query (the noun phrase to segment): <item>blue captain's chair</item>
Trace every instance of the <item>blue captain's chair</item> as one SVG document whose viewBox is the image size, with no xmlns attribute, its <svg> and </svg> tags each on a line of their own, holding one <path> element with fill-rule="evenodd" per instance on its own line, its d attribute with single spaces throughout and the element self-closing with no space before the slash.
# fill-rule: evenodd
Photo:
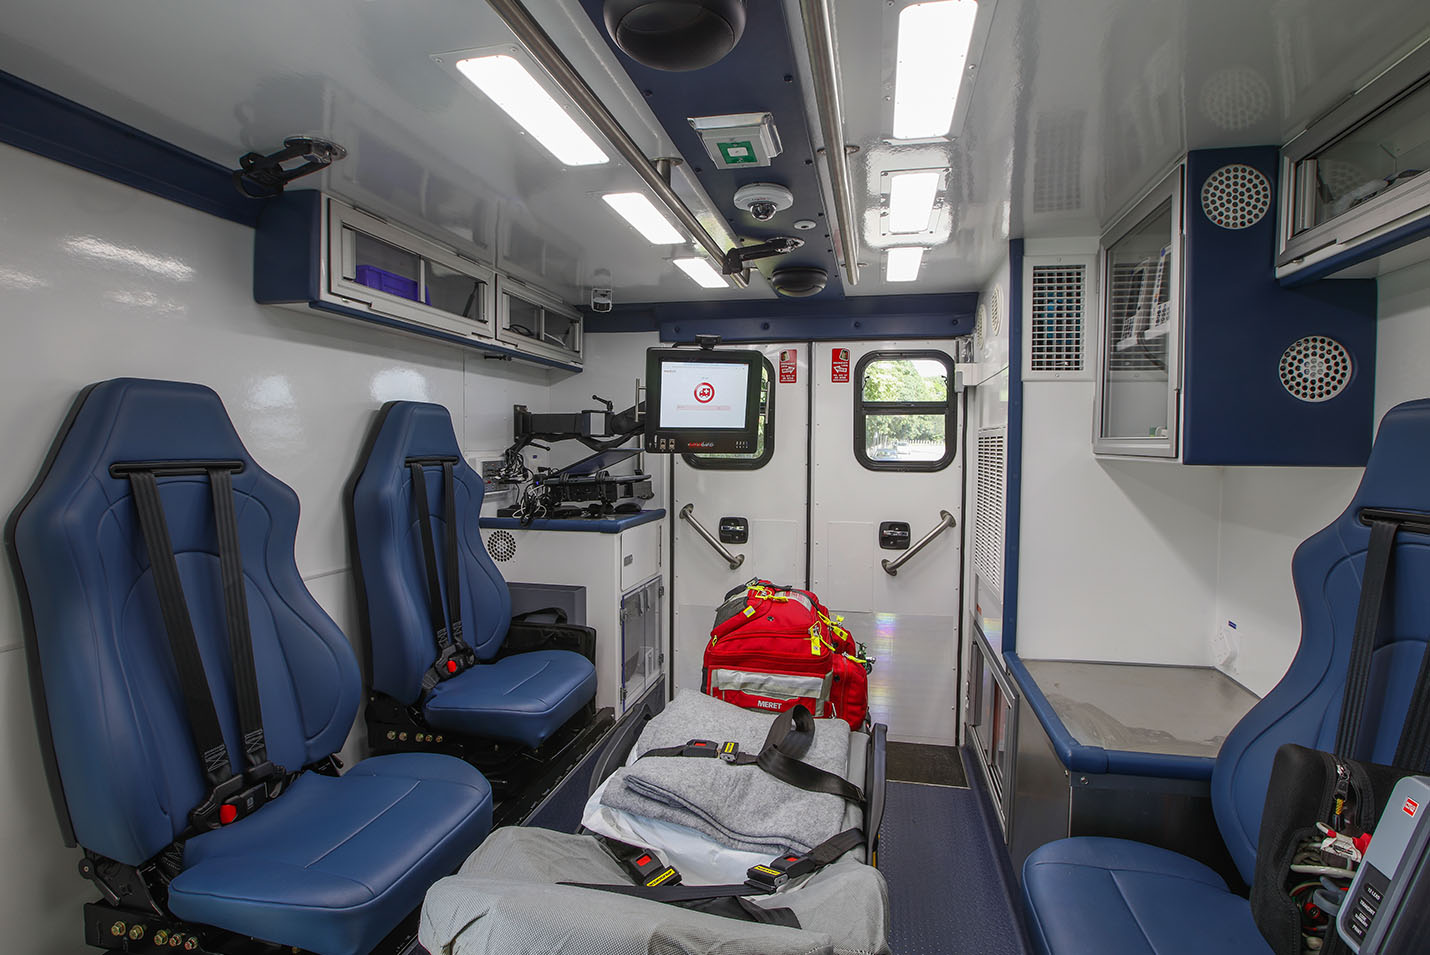
<svg viewBox="0 0 1430 955">
<path fill-rule="evenodd" d="M 431 403 L 396 401 L 383 406 L 351 494 L 353 533 L 371 651 L 373 699 L 369 705 L 369 726 L 375 725 L 374 707 L 390 713 L 392 701 L 428 727 L 442 732 L 537 747 L 594 701 L 596 685 L 593 649 L 528 649 L 516 646 L 508 588 L 479 536 L 478 519 L 485 485 L 462 457 L 447 408 Z"/>
<path fill-rule="evenodd" d="M 53 793 L 66 840 L 85 849 L 83 867 L 107 900 L 86 907 L 86 936 L 94 945 L 129 945 L 111 935 L 113 923 L 192 935 L 206 951 L 221 951 L 239 935 L 325 955 L 368 953 L 419 905 L 429 884 L 453 871 L 490 829 L 493 799 L 484 777 L 460 759 L 430 754 L 400 754 L 363 760 L 340 776 L 334 759 L 353 725 L 361 695 L 359 668 L 346 637 L 307 591 L 293 557 L 299 505 L 292 491 L 253 462 L 213 390 L 194 384 L 119 378 L 92 386 L 78 399 L 31 492 L 13 513 L 5 531 L 24 611 L 32 690 Z"/>
<path fill-rule="evenodd" d="M 1211 781 L 1213 807 L 1221 834 L 1242 877 L 1252 883 L 1259 829 L 1274 756 L 1281 744 L 1294 743 L 1329 751 L 1334 747 L 1370 534 L 1361 512 L 1371 509 L 1430 514 L 1430 399 L 1399 404 L 1384 416 L 1360 485 L 1348 508 L 1329 526 L 1301 543 L 1291 564 L 1302 620 L 1301 644 L 1285 676 L 1235 727 L 1219 751 Z M 1160 848 L 1118 839 L 1079 837 L 1046 844 L 1027 857 L 1023 870 L 1023 892 L 1034 944 L 1043 955 L 1146 953 L 1175 955 L 1210 952 L 1263 955 L 1271 951 L 1254 924 L 1247 900 L 1229 891 L 1223 879 L 1201 863 Z M 1430 537 L 1402 530 L 1396 539 L 1393 578 L 1372 665 L 1358 756 L 1391 764 L 1430 632 Z"/>
</svg>

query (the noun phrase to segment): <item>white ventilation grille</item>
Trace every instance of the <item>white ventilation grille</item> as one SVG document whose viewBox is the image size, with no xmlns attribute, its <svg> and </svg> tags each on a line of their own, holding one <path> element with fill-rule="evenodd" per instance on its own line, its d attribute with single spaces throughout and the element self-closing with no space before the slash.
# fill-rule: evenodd
<svg viewBox="0 0 1430 955">
<path fill-rule="evenodd" d="M 1002 315 L 1001 286 L 994 286 L 992 290 L 989 303 L 988 332 L 989 337 L 995 339 L 1000 335 L 1002 327 Z"/>
<path fill-rule="evenodd" d="M 1083 370 L 1084 295 L 1086 268 L 1082 266 L 1059 266 L 1033 266 L 1032 271 L 1032 319 L 1030 339 L 1029 370 L 1033 372 L 1079 372 Z"/>
<path fill-rule="evenodd" d="M 1001 595 L 1005 520 L 1005 432 L 1002 428 L 980 430 L 977 439 L 977 474 L 975 498 L 975 519 L 973 537 L 974 567 L 979 577 Z"/>
<path fill-rule="evenodd" d="M 1254 68 L 1246 66 L 1231 66 L 1216 71 L 1209 76 L 1201 89 L 1200 104 L 1203 114 L 1221 129 L 1229 131 L 1246 130 L 1269 116 L 1273 105 L 1273 94 L 1269 82 Z"/>
<path fill-rule="evenodd" d="M 1083 204 L 1081 188 L 1082 180 L 1081 162 L 1085 132 L 1086 113 L 1080 109 L 1061 113 L 1040 113 L 1036 124 L 1035 138 L 1032 205 L 1035 215 L 1080 210 Z"/>
<path fill-rule="evenodd" d="M 506 562 L 512 559 L 516 553 L 516 542 L 514 536 L 506 530 L 496 530 L 487 537 L 486 544 L 489 555 L 497 562 Z"/>
<path fill-rule="evenodd" d="M 1292 343 L 1281 356 L 1279 370 L 1281 383 L 1290 394 L 1300 400 L 1310 402 L 1321 402 L 1329 400 L 1340 394 L 1348 384 L 1352 373 L 1352 361 L 1349 353 L 1339 342 L 1324 336 L 1309 336 Z"/>
<path fill-rule="evenodd" d="M 974 346 L 976 354 L 979 358 L 983 357 L 987 339 L 987 310 L 985 304 L 981 303 L 977 306 L 974 335 Z"/>
<path fill-rule="evenodd" d="M 1207 217 L 1218 226 L 1232 230 L 1248 228 L 1259 222 L 1270 209 L 1272 192 L 1270 182 L 1260 171 L 1246 164 L 1229 164 L 1213 172 L 1204 183 L 1201 193 L 1202 207 Z"/>
</svg>

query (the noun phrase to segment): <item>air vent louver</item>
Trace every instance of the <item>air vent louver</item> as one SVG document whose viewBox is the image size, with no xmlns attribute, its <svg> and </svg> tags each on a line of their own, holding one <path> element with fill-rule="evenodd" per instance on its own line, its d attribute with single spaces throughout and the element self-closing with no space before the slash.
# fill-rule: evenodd
<svg viewBox="0 0 1430 955">
<path fill-rule="evenodd" d="M 973 535 L 974 569 L 988 586 L 1001 593 L 1005 526 L 1005 430 L 999 428 L 980 430 L 977 437 L 977 469 L 975 499 L 975 517 Z"/>
<path fill-rule="evenodd" d="M 1032 271 L 1032 318 L 1030 339 L 1029 370 L 1033 372 L 1081 372 L 1083 368 L 1084 298 L 1086 270 L 1084 266 L 1059 266 L 1033 266 Z"/>
<path fill-rule="evenodd" d="M 506 530 L 496 530 L 487 537 L 486 544 L 489 555 L 497 562 L 506 562 L 515 557 L 517 547 L 514 536 Z"/>
<path fill-rule="evenodd" d="M 1281 383 L 1292 396 L 1305 402 L 1323 402 L 1338 396 L 1349 383 L 1353 368 L 1350 354 L 1339 342 L 1324 336 L 1308 336 L 1291 344 L 1281 356 L 1279 370 Z"/>
</svg>

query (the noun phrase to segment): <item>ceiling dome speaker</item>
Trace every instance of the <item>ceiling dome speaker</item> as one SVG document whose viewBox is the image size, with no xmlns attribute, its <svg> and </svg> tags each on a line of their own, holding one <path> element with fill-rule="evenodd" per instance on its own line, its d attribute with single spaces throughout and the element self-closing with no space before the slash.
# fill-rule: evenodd
<svg viewBox="0 0 1430 955">
<path fill-rule="evenodd" d="M 813 267 L 791 266 L 775 270 L 770 277 L 771 284 L 779 294 L 789 297 L 807 297 L 818 293 L 826 287 L 829 276 L 824 268 Z"/>
<path fill-rule="evenodd" d="M 1349 384 L 1354 366 L 1350 354 L 1342 344 L 1326 336 L 1312 335 L 1295 341 L 1284 351 L 1279 363 L 1279 373 L 1282 385 L 1292 396 L 1300 400 L 1313 403 L 1327 401 L 1342 393 Z"/>
<path fill-rule="evenodd" d="M 724 57 L 741 38 L 746 22 L 745 0 L 605 0 L 604 19 L 608 33 L 620 49 L 642 65 L 666 71 L 690 71 L 710 66 Z"/>
</svg>

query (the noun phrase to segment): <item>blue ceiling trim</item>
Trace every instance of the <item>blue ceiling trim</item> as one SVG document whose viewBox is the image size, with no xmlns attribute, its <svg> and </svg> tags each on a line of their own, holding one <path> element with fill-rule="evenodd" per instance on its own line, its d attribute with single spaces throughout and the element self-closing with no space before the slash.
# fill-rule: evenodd
<svg viewBox="0 0 1430 955">
<path fill-rule="evenodd" d="M 254 226 L 265 202 L 238 195 L 227 168 L 0 70 L 0 141 L 39 155 L 243 225 Z"/>
<path fill-rule="evenodd" d="M 622 306 L 607 314 L 586 313 L 587 332 L 631 332 L 659 330 L 662 341 L 692 341 L 697 334 L 719 334 L 725 341 L 812 341 L 908 338 L 950 338 L 971 333 L 978 296 L 976 292 L 894 296 L 873 296 L 824 300 L 819 299 L 670 303 Z"/>
<path fill-rule="evenodd" d="M 767 0 L 747 3 L 747 25 L 741 40 L 724 59 L 706 68 L 688 72 L 667 72 L 642 66 L 618 50 L 605 31 L 602 0 L 580 0 L 585 9 L 704 188 L 739 237 L 758 240 L 785 235 L 804 237 L 806 247 L 788 255 L 760 261 L 757 266 L 765 275 L 782 266 L 816 266 L 829 273 L 829 286 L 812 298 L 826 300 L 844 297 L 840 273 L 832 248 L 788 27 L 781 4 Z M 690 117 L 759 111 L 772 112 L 784 149 L 770 166 L 737 171 L 716 169 L 709 160 L 701 140 L 688 123 Z M 741 185 L 764 180 L 784 185 L 794 193 L 794 206 L 764 224 L 734 206 L 733 194 Z M 819 227 L 802 233 L 792 226 L 796 219 L 813 219 Z"/>
</svg>

